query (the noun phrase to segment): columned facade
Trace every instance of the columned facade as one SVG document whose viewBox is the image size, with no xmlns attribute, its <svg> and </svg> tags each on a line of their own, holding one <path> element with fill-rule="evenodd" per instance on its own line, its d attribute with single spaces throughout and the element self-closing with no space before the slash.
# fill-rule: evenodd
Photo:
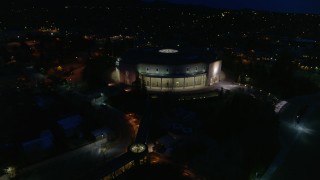
<svg viewBox="0 0 320 180">
<path fill-rule="evenodd" d="M 144 81 L 145 85 L 148 90 L 163 91 L 169 91 L 174 90 L 178 91 L 179 90 L 188 89 L 199 88 L 207 86 L 207 75 L 205 74 L 199 74 L 194 76 L 180 77 L 167 77 L 155 76 L 141 75 L 141 80 Z"/>
<path fill-rule="evenodd" d="M 213 85 L 219 82 L 222 62 L 216 59 L 214 52 L 210 49 L 205 49 L 184 50 L 166 49 L 138 49 L 128 52 L 123 58 L 119 58 L 116 64 L 119 69 L 120 82 L 129 85 L 136 81 L 136 77 L 139 77 L 142 82 L 146 86 L 147 90 L 154 91 L 180 91 L 198 89 Z"/>
</svg>

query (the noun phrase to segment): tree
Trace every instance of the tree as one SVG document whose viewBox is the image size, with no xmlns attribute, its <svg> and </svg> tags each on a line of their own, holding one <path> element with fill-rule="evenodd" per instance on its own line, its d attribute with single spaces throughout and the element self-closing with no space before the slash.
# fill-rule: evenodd
<svg viewBox="0 0 320 180">
<path fill-rule="evenodd" d="M 143 94 L 146 94 L 147 92 L 147 90 L 146 85 L 144 80 L 141 80 L 139 76 L 137 76 L 136 79 L 132 84 L 133 91 Z"/>
<path fill-rule="evenodd" d="M 101 86 L 105 85 L 106 76 L 108 68 L 111 68 L 110 64 L 104 59 L 91 59 L 93 60 L 88 60 L 88 61 L 85 68 L 83 72 L 83 78 L 88 84 L 91 88 L 101 87 Z"/>
</svg>

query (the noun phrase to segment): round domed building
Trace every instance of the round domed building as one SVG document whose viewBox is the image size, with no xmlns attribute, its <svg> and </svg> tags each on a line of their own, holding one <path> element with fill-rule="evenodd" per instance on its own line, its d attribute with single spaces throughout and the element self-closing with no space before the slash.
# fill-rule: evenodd
<svg viewBox="0 0 320 180">
<path fill-rule="evenodd" d="M 122 57 L 117 60 L 116 64 L 119 75 L 120 76 L 119 81 L 125 84 L 130 85 L 139 78 L 145 85 L 148 91 L 177 91 L 201 89 L 219 82 L 222 62 L 218 60 L 213 49 L 208 48 L 206 49 L 168 49 L 146 48 L 141 49 L 136 49 L 130 50 Z"/>
</svg>

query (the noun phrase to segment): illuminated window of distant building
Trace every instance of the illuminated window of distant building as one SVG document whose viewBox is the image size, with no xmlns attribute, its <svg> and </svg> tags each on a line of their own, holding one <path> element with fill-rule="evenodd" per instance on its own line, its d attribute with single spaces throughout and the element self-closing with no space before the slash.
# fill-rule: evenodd
<svg viewBox="0 0 320 180">
<path fill-rule="evenodd" d="M 178 51 L 179 50 L 171 49 L 163 49 L 159 50 L 160 53 L 164 53 L 168 54 L 177 53 Z"/>
</svg>

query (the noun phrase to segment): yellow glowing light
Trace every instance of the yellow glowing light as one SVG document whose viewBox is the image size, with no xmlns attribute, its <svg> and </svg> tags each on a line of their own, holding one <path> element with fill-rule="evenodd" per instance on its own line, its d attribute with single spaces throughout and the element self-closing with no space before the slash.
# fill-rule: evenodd
<svg viewBox="0 0 320 180">
<path fill-rule="evenodd" d="M 57 71 L 62 71 L 63 69 L 63 67 L 62 66 L 58 66 L 57 69 Z"/>
<path fill-rule="evenodd" d="M 134 153 L 141 153 L 145 151 L 146 149 L 146 145 L 142 144 L 135 144 L 131 146 L 130 147 L 130 151 Z"/>
</svg>

